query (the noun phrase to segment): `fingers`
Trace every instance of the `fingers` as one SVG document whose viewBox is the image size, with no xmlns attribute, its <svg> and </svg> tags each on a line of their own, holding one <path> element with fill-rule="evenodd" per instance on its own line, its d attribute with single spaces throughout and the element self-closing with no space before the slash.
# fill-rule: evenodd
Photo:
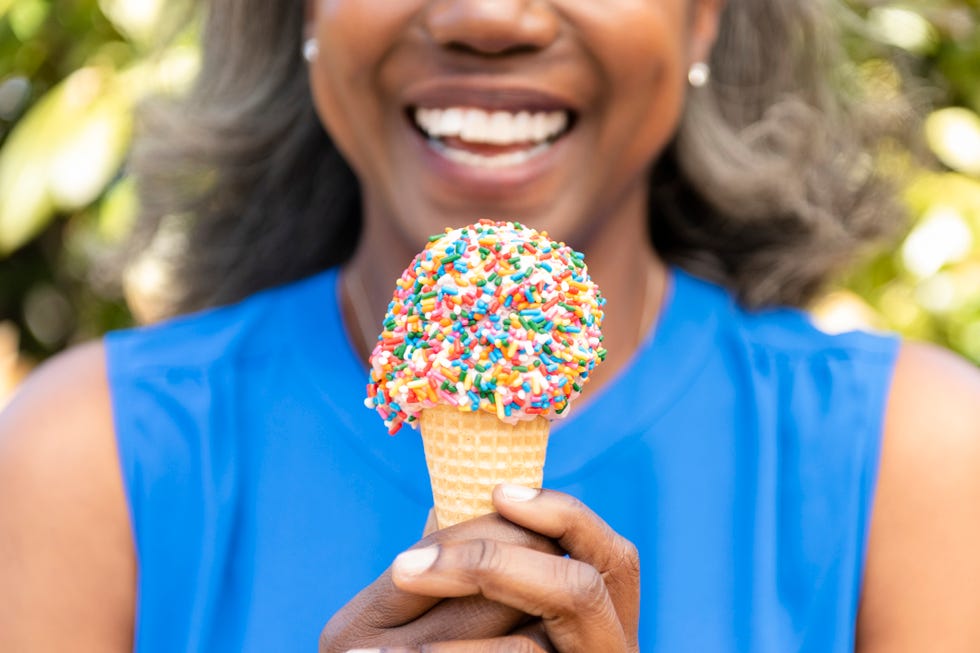
<svg viewBox="0 0 980 653">
<path fill-rule="evenodd" d="M 493 540 L 468 540 L 447 542 L 407 552 L 398 557 L 392 567 L 392 581 L 408 592 L 438 596 L 467 596 L 479 594 L 489 599 L 542 618 L 549 640 L 561 651 L 568 653 L 576 651 L 626 651 L 628 646 L 626 637 L 602 576 L 595 568 L 584 562 Z"/>
<path fill-rule="evenodd" d="M 530 530 L 557 540 L 559 545 L 573 557 L 588 563 L 605 573 L 621 567 L 638 569 L 639 561 L 635 546 L 616 532 L 579 500 L 569 495 L 553 491 L 531 489 L 518 486 L 501 485 L 494 489 L 493 497 L 495 505 L 501 515 L 509 520 Z"/>
<path fill-rule="evenodd" d="M 567 494 L 546 490 L 534 490 L 518 486 L 501 485 L 495 488 L 493 496 L 495 506 L 501 515 L 511 521 L 530 530 L 554 539 L 573 558 L 587 563 L 599 571 L 603 577 L 626 633 L 636 633 L 638 628 L 640 562 L 636 547 L 628 540 L 621 536 L 579 500 Z"/>
<path fill-rule="evenodd" d="M 433 532 L 418 543 L 417 547 L 454 540 L 479 539 L 491 539 L 502 542 L 529 548 L 533 550 L 557 554 L 565 553 L 555 543 L 550 536 L 546 537 L 538 532 L 531 531 L 503 518 L 498 514 L 493 513 Z"/>
<path fill-rule="evenodd" d="M 509 633 L 530 619 L 526 614 L 515 608 L 491 601 L 482 596 L 474 595 L 439 602 L 422 617 L 398 629 L 398 636 L 394 640 L 390 637 L 379 639 L 387 643 L 416 643 L 449 640 L 465 640 L 491 638 Z"/>
<path fill-rule="evenodd" d="M 323 653 L 348 650 L 351 642 L 373 641 L 400 644 L 409 644 L 445 638 L 445 632 L 451 631 L 460 637 L 479 638 L 509 632 L 522 618 L 516 610 L 483 600 L 438 605 L 442 597 L 419 595 L 399 588 L 393 583 L 390 568 L 333 616 L 323 629 L 320 640 L 320 649 Z M 451 539 L 492 539 L 540 551 L 559 552 L 557 546 L 549 539 L 526 530 L 494 514 L 468 521 L 433 533 L 416 544 L 417 548 Z M 398 640 L 392 641 L 390 629 L 399 627 Z"/>
</svg>

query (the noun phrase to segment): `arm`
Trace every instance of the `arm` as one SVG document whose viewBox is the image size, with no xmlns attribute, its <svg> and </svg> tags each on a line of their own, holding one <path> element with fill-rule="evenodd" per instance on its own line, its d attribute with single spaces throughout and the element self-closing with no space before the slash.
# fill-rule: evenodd
<svg viewBox="0 0 980 653">
<path fill-rule="evenodd" d="M 861 653 L 895 653 L 932 650 L 953 653 L 980 650 L 980 372 L 949 353 L 924 345 L 906 345 L 900 354 L 888 406 L 878 485 L 871 525 L 865 580 L 857 631 L 857 650 Z"/>
<path fill-rule="evenodd" d="M 29 379 L 9 407 L 0 416 L 0 578 L 5 600 L 0 601 L 0 651 L 32 651 L 119 652 L 132 650 L 136 568 L 128 514 L 117 459 L 102 344 L 92 344 L 75 349 L 43 367 Z"/>
</svg>

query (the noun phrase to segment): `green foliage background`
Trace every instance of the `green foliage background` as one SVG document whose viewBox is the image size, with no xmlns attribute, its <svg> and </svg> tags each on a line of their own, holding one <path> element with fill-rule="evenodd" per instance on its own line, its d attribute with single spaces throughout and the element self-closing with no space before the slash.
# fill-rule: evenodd
<svg viewBox="0 0 980 653">
<path fill-rule="evenodd" d="M 121 292 L 106 264 L 133 219 L 137 200 L 122 170 L 133 127 L 132 108 L 150 93 L 179 91 L 193 75 L 197 61 L 191 33 L 171 40 L 163 47 L 165 0 L 0 0 L 0 396 L 28 366 L 73 343 L 131 323 Z M 855 61 L 848 69 L 869 97 L 886 97 L 913 89 L 916 102 L 927 109 L 924 138 L 937 164 L 927 169 L 899 147 L 880 153 L 876 164 L 905 179 L 904 197 L 913 218 L 910 232 L 898 247 L 883 253 L 853 272 L 814 309 L 829 323 L 844 327 L 862 323 L 936 341 L 980 363 L 980 27 L 980 0 L 943 0 L 895 2 L 851 0 L 839 4 L 852 32 L 846 44 Z"/>
</svg>

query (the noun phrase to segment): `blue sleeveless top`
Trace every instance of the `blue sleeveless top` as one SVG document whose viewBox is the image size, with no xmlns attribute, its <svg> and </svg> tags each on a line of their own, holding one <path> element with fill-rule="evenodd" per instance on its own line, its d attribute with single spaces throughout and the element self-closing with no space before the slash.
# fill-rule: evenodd
<svg viewBox="0 0 980 653">
<path fill-rule="evenodd" d="M 830 652 L 852 649 L 886 398 L 898 345 L 895 339 L 859 334 L 825 336 L 796 311 L 745 312 L 721 289 L 674 269 L 661 321 L 627 368 L 599 393 L 585 397 L 552 429 L 544 485 L 579 497 L 640 549 L 642 568 L 640 645 L 644 651 Z M 362 406 L 367 373 L 344 333 L 334 270 L 261 294 L 235 305 L 142 329 L 110 334 L 105 341 L 120 461 L 131 514 L 139 567 L 136 649 L 139 653 L 313 651 L 330 616 L 385 569 L 395 556 L 419 539 L 432 501 L 420 439 L 410 429 L 390 438 L 377 415 Z"/>
</svg>

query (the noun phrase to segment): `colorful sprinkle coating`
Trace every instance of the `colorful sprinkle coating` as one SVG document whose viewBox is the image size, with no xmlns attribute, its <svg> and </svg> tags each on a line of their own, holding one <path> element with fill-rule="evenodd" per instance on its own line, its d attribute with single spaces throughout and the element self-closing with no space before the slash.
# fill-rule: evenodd
<svg viewBox="0 0 980 653">
<path fill-rule="evenodd" d="M 392 435 L 406 423 L 416 427 L 420 411 L 438 405 L 456 406 L 462 411 L 486 411 L 509 423 L 541 416 L 550 419 L 563 418 L 597 363 L 605 359 L 600 329 L 605 301 L 589 276 L 581 253 L 517 222 L 485 221 L 433 237 L 398 280 L 378 342 L 370 358 L 371 370 L 365 405 L 378 411 Z"/>
</svg>

